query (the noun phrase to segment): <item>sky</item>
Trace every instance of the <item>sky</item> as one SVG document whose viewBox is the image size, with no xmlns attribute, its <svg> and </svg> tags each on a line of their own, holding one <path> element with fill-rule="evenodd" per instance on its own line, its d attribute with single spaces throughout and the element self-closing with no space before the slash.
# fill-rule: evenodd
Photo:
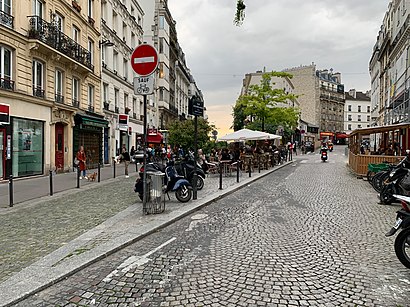
<svg viewBox="0 0 410 307">
<path fill-rule="evenodd" d="M 168 0 L 168 7 L 175 21 L 178 41 L 185 54 L 187 65 L 204 97 L 209 122 L 215 125 L 220 137 L 231 131 L 232 121 L 232 109 L 239 95 L 245 74 L 255 72 L 259 70 L 274 71 L 315 63 L 317 69 L 331 69 L 342 74 L 342 82 L 345 86 L 345 90 L 354 89 L 365 92 L 370 89 L 370 80 L 368 66 L 380 27 L 389 4 L 387 0 L 243 0 L 246 6 L 244 23 L 238 27 L 233 22 L 236 9 L 236 0 Z"/>
</svg>

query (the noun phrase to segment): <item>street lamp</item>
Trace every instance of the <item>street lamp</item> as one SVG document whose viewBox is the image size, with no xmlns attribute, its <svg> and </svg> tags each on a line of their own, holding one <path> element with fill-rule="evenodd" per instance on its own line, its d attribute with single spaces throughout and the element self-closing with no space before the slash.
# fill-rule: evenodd
<svg viewBox="0 0 410 307">
<path fill-rule="evenodd" d="M 114 46 L 114 43 L 107 39 L 108 40 L 105 40 L 99 41 L 99 48 L 101 48 L 101 46 L 106 46 L 110 47 Z"/>
</svg>

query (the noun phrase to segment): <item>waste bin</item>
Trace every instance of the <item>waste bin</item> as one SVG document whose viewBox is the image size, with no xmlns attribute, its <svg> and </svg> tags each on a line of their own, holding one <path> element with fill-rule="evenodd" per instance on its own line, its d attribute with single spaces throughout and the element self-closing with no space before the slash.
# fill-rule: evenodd
<svg viewBox="0 0 410 307">
<path fill-rule="evenodd" d="M 143 214 L 156 214 L 164 212 L 165 208 L 165 195 L 163 191 L 164 182 L 164 178 L 165 174 L 161 172 L 146 172 L 147 188 L 147 192 L 148 190 L 145 206 L 143 206 Z"/>
</svg>

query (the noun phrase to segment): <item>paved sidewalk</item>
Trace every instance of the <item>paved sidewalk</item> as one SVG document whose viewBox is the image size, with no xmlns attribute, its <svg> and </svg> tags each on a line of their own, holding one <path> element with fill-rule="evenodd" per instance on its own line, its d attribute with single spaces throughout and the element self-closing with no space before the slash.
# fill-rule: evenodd
<svg viewBox="0 0 410 307">
<path fill-rule="evenodd" d="M 133 191 L 136 174 L 126 179 L 120 169 L 116 174 L 122 174 L 115 178 L 107 178 L 99 183 L 87 182 L 80 189 L 74 188 L 49 196 L 42 197 L 34 201 L 22 202 L 12 208 L 0 209 L 0 235 L 2 239 L 0 243 L 0 261 L 1 265 L 0 276 L 0 306 L 10 306 L 27 296 L 33 294 L 97 261 L 193 212 L 234 191 L 295 161 L 295 160 L 264 171 L 253 173 L 251 177 L 244 173 L 240 178 L 240 183 L 236 183 L 236 176 L 223 177 L 223 189 L 219 191 L 219 175 L 213 175 L 205 179 L 205 188 L 198 192 L 198 199 L 184 204 L 178 202 L 173 194 L 166 204 L 165 213 L 153 215 L 142 215 L 142 205 Z M 31 180 L 40 182 L 45 178 L 37 178 Z M 27 187 L 36 185 L 27 181 Z M 57 174 L 56 181 L 61 178 Z M 28 187 L 25 192 L 29 194 Z"/>
</svg>

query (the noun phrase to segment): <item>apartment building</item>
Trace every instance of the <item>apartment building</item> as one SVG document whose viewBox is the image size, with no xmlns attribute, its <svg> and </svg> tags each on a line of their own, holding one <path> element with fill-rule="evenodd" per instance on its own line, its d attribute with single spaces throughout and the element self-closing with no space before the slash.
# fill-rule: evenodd
<svg viewBox="0 0 410 307">
<path fill-rule="evenodd" d="M 100 49 L 102 61 L 102 81 L 101 94 L 105 117 L 109 124 L 107 128 L 104 128 L 104 163 L 110 163 L 111 158 L 119 154 L 121 148 L 124 146 L 129 150 L 133 145 L 135 149 L 143 134 L 143 96 L 134 94 L 133 80 L 135 75 L 132 69 L 130 60 L 133 50 L 143 42 L 143 26 L 144 13 L 137 0 L 104 0 L 102 3 L 102 12 L 101 27 L 102 35 L 100 43 Z"/>
<path fill-rule="evenodd" d="M 403 0 L 394 0 L 389 3 L 387 11 L 384 17 L 380 28 L 369 64 L 369 70 L 371 78 L 371 97 L 372 125 L 378 126 L 404 122 L 409 120 L 409 96 L 408 92 L 409 76 L 409 46 L 408 33 L 410 29 L 409 1 Z"/>
<path fill-rule="evenodd" d="M 345 112 L 344 110 L 345 117 L 344 132 L 349 133 L 356 129 L 370 127 L 372 121 L 371 116 L 371 103 L 370 92 L 365 93 L 358 91 L 351 89 L 345 93 Z"/>
<path fill-rule="evenodd" d="M 0 156 L 0 177 L 4 179 L 10 176 L 19 177 L 43 174 L 49 170 L 64 171 L 72 169 L 72 160 L 80 144 L 86 146 L 91 166 L 101 161 L 103 127 L 109 125 L 102 114 L 100 99 L 100 57 L 97 51 L 100 34 L 99 22 L 101 9 L 94 0 L 61 0 L 49 1 L 33 0 L 29 1 L 7 0 L 0 3 L 0 103 L 9 106 L 10 121 L 1 123 L 0 129 L 0 142 L 4 152 Z"/>
</svg>

